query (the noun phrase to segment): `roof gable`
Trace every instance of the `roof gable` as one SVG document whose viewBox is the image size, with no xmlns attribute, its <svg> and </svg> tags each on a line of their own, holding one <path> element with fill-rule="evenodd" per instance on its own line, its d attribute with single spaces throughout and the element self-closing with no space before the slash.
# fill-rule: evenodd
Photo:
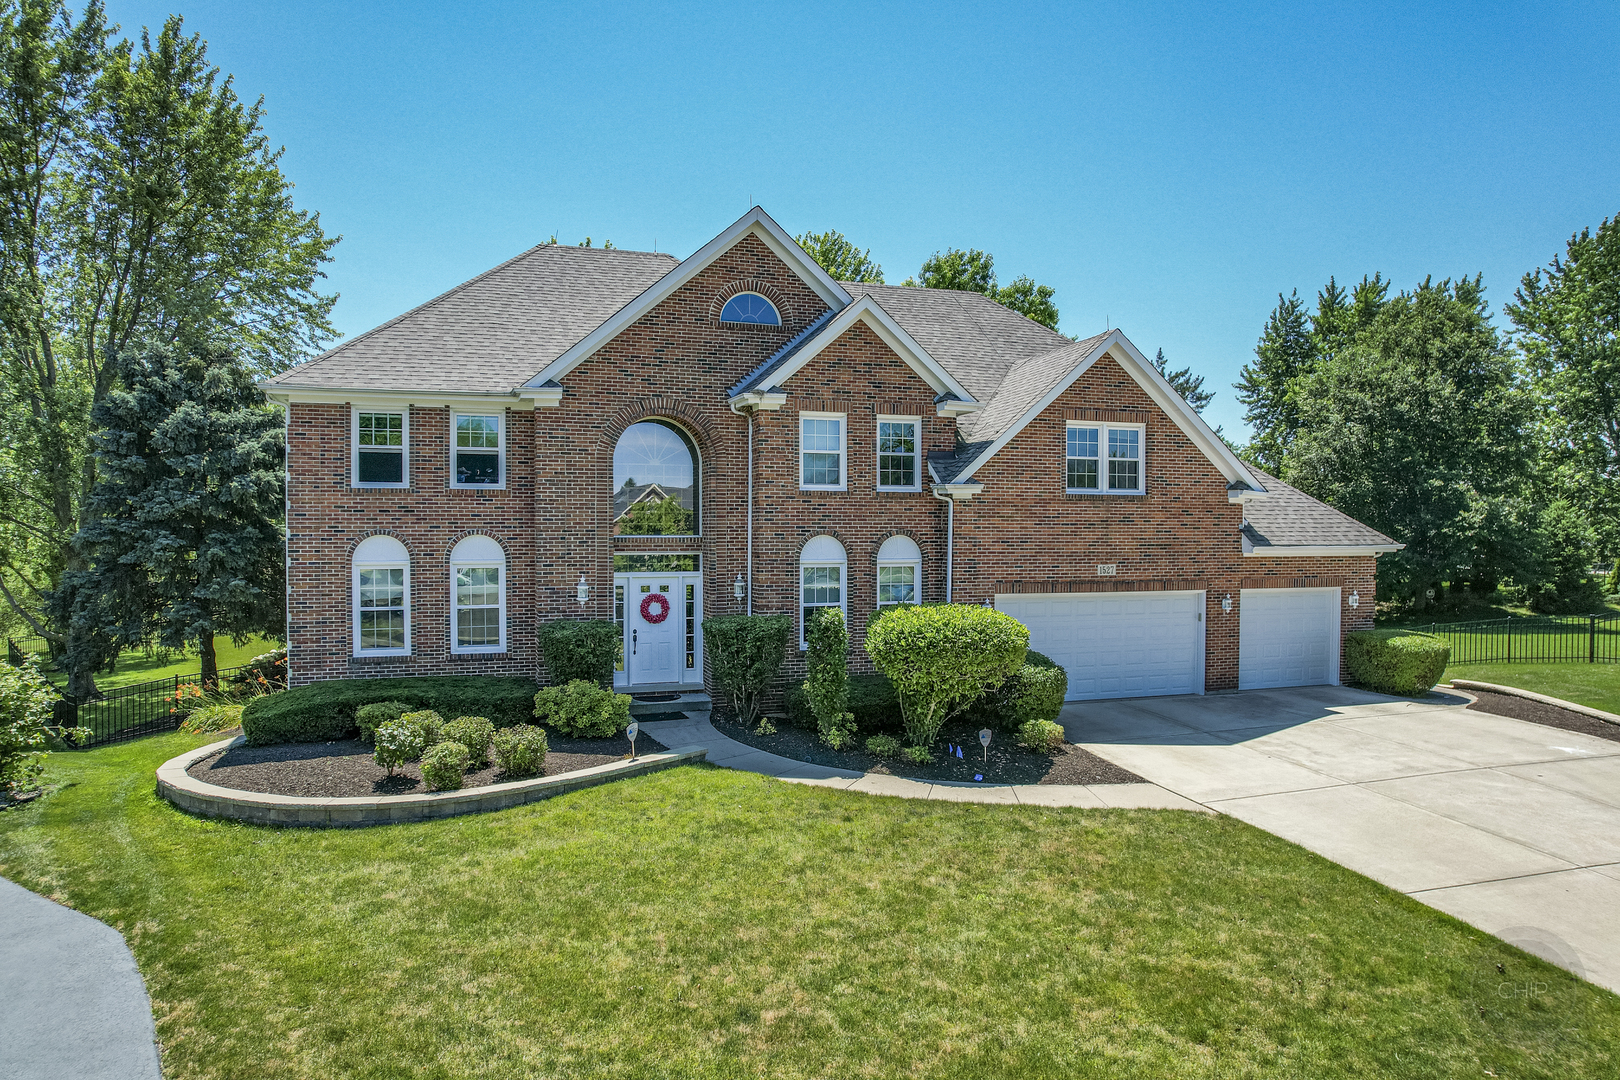
<svg viewBox="0 0 1620 1080">
<path fill-rule="evenodd" d="M 746 236 L 754 235 L 833 310 L 840 310 L 852 302 L 852 295 L 838 282 L 829 276 L 761 207 L 755 206 L 746 214 L 567 349 L 524 385 L 529 388 L 540 388 L 565 377 L 581 363 L 676 292 Z"/>
</svg>

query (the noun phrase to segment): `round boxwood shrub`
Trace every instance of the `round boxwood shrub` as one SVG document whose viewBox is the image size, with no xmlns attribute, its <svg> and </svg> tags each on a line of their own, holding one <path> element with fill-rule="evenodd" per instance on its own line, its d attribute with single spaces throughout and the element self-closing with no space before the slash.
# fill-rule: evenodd
<svg viewBox="0 0 1620 1080">
<path fill-rule="evenodd" d="M 1056 753 L 1064 743 L 1065 732 L 1061 725 L 1049 720 L 1041 719 L 1029 719 L 1019 729 L 1019 743 L 1026 748 L 1036 752 L 1049 754 Z"/>
<path fill-rule="evenodd" d="M 598 738 L 607 737 L 623 730 L 629 723 L 630 695 L 618 694 L 584 680 L 575 680 L 562 687 L 546 687 L 534 696 L 534 714 L 541 722 L 549 725 L 566 735 L 582 738 Z"/>
<path fill-rule="evenodd" d="M 428 746 L 425 727 L 406 716 L 384 721 L 376 730 L 374 740 L 374 761 L 388 770 L 388 774 L 392 776 L 396 768 L 421 756 Z"/>
<path fill-rule="evenodd" d="M 982 696 L 973 706 L 971 714 L 975 723 L 1016 732 L 1031 720 L 1055 721 L 1062 708 L 1067 690 L 1067 676 L 1064 668 L 1043 654 L 1031 650 L 1026 653 L 1023 664 L 1005 683 Z"/>
<path fill-rule="evenodd" d="M 504 776 L 513 779 L 537 775 L 543 772 L 548 748 L 548 741 L 544 729 L 532 725 L 519 725 L 496 731 L 492 740 L 494 757 Z"/>
<path fill-rule="evenodd" d="M 1396 629 L 1354 631 L 1346 637 L 1345 660 L 1349 681 L 1354 685 L 1374 691 L 1406 696 L 1417 696 L 1428 692 L 1440 679 L 1449 661 L 1450 643 L 1434 635 Z"/>
<path fill-rule="evenodd" d="M 431 790 L 442 791 L 457 790 L 463 786 L 464 775 L 468 767 L 470 756 L 468 748 L 456 741 L 444 741 L 431 746 L 422 756 L 420 767 L 423 778 Z"/>
<path fill-rule="evenodd" d="M 470 765 L 475 769 L 483 769 L 489 764 L 491 741 L 495 732 L 494 725 L 486 718 L 479 716 L 462 716 L 444 725 L 441 734 L 442 740 L 460 743 L 468 749 L 470 756 Z"/>
<path fill-rule="evenodd" d="M 356 721 L 361 741 L 368 743 L 374 742 L 376 729 L 385 721 L 397 718 L 413 710 L 413 705 L 397 701 L 381 701 L 362 706 L 356 710 Z"/>
<path fill-rule="evenodd" d="M 867 739 L 865 745 L 868 752 L 880 758 L 894 758 L 900 756 L 903 749 L 902 745 L 898 739 L 892 736 L 879 734 Z"/>
<path fill-rule="evenodd" d="M 404 713 L 400 718 L 401 722 L 415 726 L 419 730 L 423 748 L 429 747 L 443 740 L 444 719 L 437 711 L 427 709 Z"/>
</svg>

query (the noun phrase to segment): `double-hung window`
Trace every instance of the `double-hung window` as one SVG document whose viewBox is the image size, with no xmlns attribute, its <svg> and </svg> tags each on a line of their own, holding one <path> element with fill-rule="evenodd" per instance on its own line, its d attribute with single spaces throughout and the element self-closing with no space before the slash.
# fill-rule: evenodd
<svg viewBox="0 0 1620 1080">
<path fill-rule="evenodd" d="M 919 422 L 916 417 L 889 417 L 879 416 L 877 420 L 878 478 L 878 490 L 920 491 L 920 463 L 918 430 Z"/>
<path fill-rule="evenodd" d="M 351 465 L 354 487 L 408 487 L 408 414 L 404 410 L 396 412 L 374 411 L 357 408 L 352 411 L 351 445 L 354 449 Z"/>
<path fill-rule="evenodd" d="M 808 628 L 814 617 L 826 608 L 838 608 L 847 614 L 845 579 L 847 568 L 847 558 L 842 544 L 833 536 L 821 535 L 810 540 L 801 552 L 801 607 L 800 648 L 807 648 Z"/>
<path fill-rule="evenodd" d="M 800 413 L 800 428 L 801 488 L 832 490 L 845 490 L 845 417 L 841 414 L 817 413 Z"/>
<path fill-rule="evenodd" d="M 410 650 L 410 572 L 409 557 L 402 543 L 390 536 L 378 535 L 367 538 L 356 548 L 353 558 L 354 650 L 356 655 L 407 655 Z"/>
<path fill-rule="evenodd" d="M 1143 445 L 1145 430 L 1142 425 L 1086 424 L 1070 422 L 1066 432 L 1066 492 L 1073 493 L 1141 494 L 1143 490 Z"/>
<path fill-rule="evenodd" d="M 451 553 L 453 623 L 452 628 L 452 651 L 458 653 L 499 652 L 505 650 L 505 553 L 499 544 L 489 536 L 475 535 L 460 540 Z"/>
<path fill-rule="evenodd" d="M 476 414 L 453 412 L 452 417 L 452 466 L 451 487 L 459 488 L 504 487 L 504 414 Z"/>
</svg>

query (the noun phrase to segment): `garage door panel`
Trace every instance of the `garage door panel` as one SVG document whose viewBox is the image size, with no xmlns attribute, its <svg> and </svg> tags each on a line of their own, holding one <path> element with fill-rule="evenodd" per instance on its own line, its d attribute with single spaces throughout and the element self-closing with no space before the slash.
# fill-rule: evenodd
<svg viewBox="0 0 1620 1080">
<path fill-rule="evenodd" d="M 1163 593 L 1155 594 L 1080 594 L 1037 596 L 1018 594 L 997 596 L 997 607 L 1025 624 L 1031 632 L 1030 647 L 1062 665 L 1068 673 L 1068 700 L 1202 692 L 1203 684 L 1202 604 L 1199 593 Z"/>
<path fill-rule="evenodd" d="M 1241 592 L 1239 684 L 1242 689 L 1324 684 L 1338 682 L 1338 589 L 1260 589 Z"/>
</svg>

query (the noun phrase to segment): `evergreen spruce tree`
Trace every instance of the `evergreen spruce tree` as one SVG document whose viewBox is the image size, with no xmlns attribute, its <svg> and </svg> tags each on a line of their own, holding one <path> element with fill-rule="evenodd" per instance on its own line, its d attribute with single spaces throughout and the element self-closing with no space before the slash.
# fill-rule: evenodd
<svg viewBox="0 0 1620 1080">
<path fill-rule="evenodd" d="M 80 622 L 94 655 L 73 658 L 99 667 L 149 631 L 167 646 L 196 645 L 206 686 L 217 682 L 214 636 L 282 632 L 284 622 L 283 501 L 283 432 L 279 410 L 268 404 L 243 366 L 232 355 L 156 345 L 122 354 L 115 362 L 118 386 L 93 411 L 97 480 L 87 501 L 88 524 L 74 537 L 74 548 L 87 569 L 68 573 L 53 600 L 58 619 Z"/>
<path fill-rule="evenodd" d="M 1190 368 L 1183 368 L 1172 372 L 1168 370 L 1166 359 L 1162 348 L 1159 348 L 1153 362 L 1155 367 L 1166 379 L 1174 390 L 1198 412 L 1202 412 L 1215 395 L 1215 391 L 1206 391 L 1202 389 L 1205 377 L 1193 375 Z"/>
<path fill-rule="evenodd" d="M 1239 383 L 1234 384 L 1239 401 L 1246 407 L 1244 419 L 1254 433 L 1247 449 L 1257 463 L 1273 473 L 1281 473 L 1284 458 L 1299 428 L 1299 409 L 1295 394 L 1295 381 L 1314 366 L 1319 353 L 1306 312 L 1296 290 L 1286 298 L 1281 294 L 1255 350 L 1256 361 L 1243 367 Z M 1330 283 L 1329 293 L 1337 288 Z"/>
</svg>

